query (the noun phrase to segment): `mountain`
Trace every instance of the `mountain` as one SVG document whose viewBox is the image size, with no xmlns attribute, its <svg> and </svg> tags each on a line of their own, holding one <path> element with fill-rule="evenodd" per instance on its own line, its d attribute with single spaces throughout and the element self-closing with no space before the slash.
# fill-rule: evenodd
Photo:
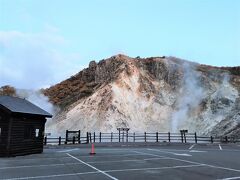
<svg viewBox="0 0 240 180">
<path fill-rule="evenodd" d="M 91 61 L 88 68 L 81 71 L 77 74 L 62 82 L 44 90 L 44 94 L 49 97 L 50 101 L 56 105 L 61 109 L 54 118 L 51 125 L 49 126 L 49 130 L 56 130 L 63 133 L 66 129 L 73 130 L 81 129 L 84 132 L 90 131 L 115 132 L 117 127 L 129 127 L 131 132 L 169 132 L 177 132 L 181 129 L 187 129 L 191 132 L 196 132 L 203 135 L 212 135 L 216 136 L 225 135 L 236 135 L 240 136 L 240 67 L 216 67 L 203 65 L 172 57 L 159 57 L 141 58 L 139 57 L 133 58 L 120 54 L 97 62 Z"/>
</svg>

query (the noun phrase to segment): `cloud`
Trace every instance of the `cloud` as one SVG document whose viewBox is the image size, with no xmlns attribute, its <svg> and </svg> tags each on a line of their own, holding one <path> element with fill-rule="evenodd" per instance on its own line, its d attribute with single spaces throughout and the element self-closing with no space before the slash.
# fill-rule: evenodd
<svg viewBox="0 0 240 180">
<path fill-rule="evenodd" d="M 66 44 L 66 40 L 61 36 L 57 34 L 57 30 L 51 27 L 53 29 L 46 32 L 36 33 L 28 33 L 16 31 L 0 31 L 0 87 L 7 84 L 18 88 L 31 89 L 36 89 L 48 86 L 56 83 L 74 74 L 79 71 L 83 68 L 80 63 L 80 55 L 77 53 L 68 53 L 64 52 L 64 48 Z"/>
</svg>

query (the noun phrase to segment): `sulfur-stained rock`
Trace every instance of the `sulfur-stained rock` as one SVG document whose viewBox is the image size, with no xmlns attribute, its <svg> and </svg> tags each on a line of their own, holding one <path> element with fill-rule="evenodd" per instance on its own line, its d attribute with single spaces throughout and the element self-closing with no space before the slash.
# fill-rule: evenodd
<svg viewBox="0 0 240 180">
<path fill-rule="evenodd" d="M 132 132 L 142 132 L 146 131 L 155 132 L 166 132 L 170 131 L 177 132 L 181 129 L 187 129 L 191 132 L 197 132 L 198 134 L 213 135 L 235 134 L 239 132 L 239 126 L 240 116 L 236 113 L 240 112 L 240 67 L 217 67 L 202 65 L 173 57 L 167 57 L 133 58 L 121 54 L 102 60 L 97 63 L 94 61 L 89 62 L 89 67 L 81 71 L 77 74 L 62 82 L 44 90 L 45 95 L 49 97 L 52 102 L 60 106 L 61 110 L 55 118 L 56 122 L 52 127 L 60 130 L 65 129 L 80 129 L 84 132 L 91 131 L 99 131 L 108 132 L 115 131 L 117 127 L 124 126 L 130 128 Z"/>
</svg>

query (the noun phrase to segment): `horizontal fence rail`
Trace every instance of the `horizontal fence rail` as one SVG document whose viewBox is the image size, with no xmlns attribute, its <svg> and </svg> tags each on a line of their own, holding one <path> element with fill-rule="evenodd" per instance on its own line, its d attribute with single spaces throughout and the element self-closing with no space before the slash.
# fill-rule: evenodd
<svg viewBox="0 0 240 180">
<path fill-rule="evenodd" d="M 161 142 L 165 142 L 172 143 L 170 142 L 185 143 L 235 143 L 240 142 L 240 139 L 233 137 L 223 136 L 225 137 L 201 136 L 197 136 L 197 133 L 162 133 L 158 132 L 154 133 L 150 133 L 146 132 L 142 133 L 125 133 L 127 132 L 116 133 L 110 132 L 112 133 L 108 133 L 98 132 L 100 133 L 93 132 L 89 132 L 82 134 L 78 131 L 80 133 L 75 136 L 71 136 L 70 138 L 67 134 L 65 138 L 60 136 L 58 137 L 51 137 L 45 136 L 44 141 L 44 145 L 50 145 L 48 144 L 54 145 L 73 144 L 77 144 L 100 143 L 105 143 L 109 142 L 109 143 L 113 142 L 115 143 L 120 142 L 118 143 L 139 142 L 157 142 L 155 143 Z M 69 133 L 73 133 L 73 134 L 77 131 L 66 131 Z"/>
</svg>

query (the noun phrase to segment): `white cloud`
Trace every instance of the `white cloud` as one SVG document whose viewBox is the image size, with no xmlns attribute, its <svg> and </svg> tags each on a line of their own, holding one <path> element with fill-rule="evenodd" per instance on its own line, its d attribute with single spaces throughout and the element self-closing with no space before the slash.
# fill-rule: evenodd
<svg viewBox="0 0 240 180">
<path fill-rule="evenodd" d="M 51 30 L 51 31 L 39 33 L 27 33 L 16 31 L 0 31 L 0 86 L 8 84 L 16 87 L 21 88 L 35 89 L 48 86 L 60 81 L 79 71 L 83 68 L 80 63 L 80 55 L 77 53 L 64 53 L 62 49 L 64 48 L 66 41 L 62 36 L 58 35 L 56 30 Z"/>
</svg>

